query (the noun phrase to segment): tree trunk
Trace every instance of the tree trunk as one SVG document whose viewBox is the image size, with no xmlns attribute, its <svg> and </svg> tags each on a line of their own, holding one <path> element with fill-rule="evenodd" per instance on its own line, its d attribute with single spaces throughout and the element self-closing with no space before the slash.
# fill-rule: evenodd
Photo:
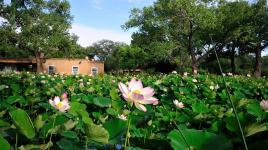
<svg viewBox="0 0 268 150">
<path fill-rule="evenodd" d="M 235 61 L 235 47 L 233 44 L 231 52 L 231 62 L 232 74 L 235 74 L 235 68 L 236 70 Z"/>
<path fill-rule="evenodd" d="M 261 60 L 261 51 L 260 47 L 257 47 L 255 50 L 255 60 L 254 73 L 253 73 L 255 77 L 260 77 L 261 75 L 261 63 L 262 65 Z"/>
<path fill-rule="evenodd" d="M 189 31 L 188 42 L 188 50 L 190 54 L 191 58 L 191 64 L 192 72 L 193 74 L 197 74 L 197 69 L 196 64 L 197 62 L 193 48 L 193 40 L 192 42 L 193 38 L 193 25 L 191 21 L 189 22 L 190 24 L 189 28 L 190 27 Z"/>
<path fill-rule="evenodd" d="M 195 55 L 193 51 L 191 51 L 191 57 L 192 65 L 191 63 L 192 72 L 193 74 L 197 74 L 197 68 L 196 63 L 196 59 Z"/>
<path fill-rule="evenodd" d="M 37 69 L 37 73 L 43 73 L 43 63 L 41 59 L 41 53 L 39 52 L 34 56 L 36 57 Z"/>
</svg>

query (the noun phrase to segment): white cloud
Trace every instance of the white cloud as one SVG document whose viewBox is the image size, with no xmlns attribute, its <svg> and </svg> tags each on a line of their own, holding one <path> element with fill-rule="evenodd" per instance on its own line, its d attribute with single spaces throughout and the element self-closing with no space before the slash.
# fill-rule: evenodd
<svg viewBox="0 0 268 150">
<path fill-rule="evenodd" d="M 114 30 L 108 29 L 103 29 L 86 26 L 78 24 L 73 24 L 70 33 L 72 33 L 76 34 L 79 38 L 77 43 L 84 47 L 91 45 L 92 45 L 92 43 L 105 39 L 111 40 L 114 41 L 123 42 L 129 44 L 130 44 L 131 38 L 131 34 L 130 32 L 126 32 Z"/>
<path fill-rule="evenodd" d="M 102 10 L 103 9 L 101 0 L 91 0 L 89 1 L 93 8 L 97 9 L 98 10 Z"/>
</svg>

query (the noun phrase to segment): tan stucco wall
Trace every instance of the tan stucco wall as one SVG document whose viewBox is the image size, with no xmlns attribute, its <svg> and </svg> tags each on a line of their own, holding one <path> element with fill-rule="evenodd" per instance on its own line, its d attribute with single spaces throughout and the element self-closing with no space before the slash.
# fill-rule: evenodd
<svg viewBox="0 0 268 150">
<path fill-rule="evenodd" d="M 48 73 L 48 68 L 51 64 L 51 66 L 55 66 L 55 72 L 57 73 L 72 74 L 72 67 L 74 66 L 78 66 L 79 68 L 79 74 L 91 75 L 91 70 L 94 66 L 95 67 L 98 69 L 98 74 L 100 73 L 104 73 L 104 63 L 99 61 L 91 61 L 87 59 L 76 59 L 58 58 L 49 58 L 51 59 L 46 59 L 46 61 L 43 65 L 44 71 L 46 73 Z"/>
</svg>

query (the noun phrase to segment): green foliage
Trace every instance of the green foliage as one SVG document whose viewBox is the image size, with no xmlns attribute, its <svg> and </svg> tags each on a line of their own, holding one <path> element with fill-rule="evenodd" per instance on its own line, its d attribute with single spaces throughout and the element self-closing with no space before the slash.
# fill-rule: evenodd
<svg viewBox="0 0 268 150">
<path fill-rule="evenodd" d="M 71 102 L 70 106 L 71 105 L 72 106 L 69 112 L 71 114 L 75 116 L 79 116 L 80 117 L 81 115 L 82 121 L 86 124 L 91 124 L 92 122 L 91 118 L 89 118 L 88 112 L 86 110 L 86 106 L 87 105 L 76 102 Z"/>
<path fill-rule="evenodd" d="M 266 112 L 262 112 L 264 111 L 260 108 L 260 104 L 258 103 L 251 103 L 253 104 L 249 104 L 247 107 L 247 111 L 248 113 L 257 117 L 259 118 L 257 119 L 262 119 L 265 113 Z"/>
<path fill-rule="evenodd" d="M 183 139 L 182 134 L 184 135 L 187 140 L 187 142 L 191 148 L 199 150 L 211 150 L 215 149 L 215 147 L 220 150 L 231 150 L 233 149 L 231 143 L 225 137 L 217 135 L 216 134 L 200 130 L 190 129 L 183 129 L 181 132 L 181 134 L 177 129 L 173 130 L 168 134 L 168 138 L 171 140 L 171 146 L 176 150 L 188 149 L 188 147 L 184 140 Z"/>
<path fill-rule="evenodd" d="M 100 41 L 93 43 L 94 44 L 90 47 L 88 48 L 91 50 L 90 54 L 94 56 L 94 55 L 98 57 L 99 60 L 104 61 L 114 53 L 117 51 L 118 51 L 119 48 L 124 45 L 123 43 L 115 42 L 114 42 L 110 40 L 100 40 Z"/>
<path fill-rule="evenodd" d="M 73 149 L 77 150 L 81 150 L 85 149 L 76 143 L 74 141 L 63 138 L 61 140 L 57 142 L 57 146 L 58 145 L 60 149 L 67 150 L 75 150 Z"/>
<path fill-rule="evenodd" d="M 1 36 L 0 41 L 0 51 L 1 57 L 36 57 L 37 53 L 43 52 L 48 57 L 85 57 L 86 55 L 85 51 L 82 47 L 77 44 L 77 37 L 74 35 L 70 35 L 68 31 L 71 26 L 71 22 L 72 18 L 70 12 L 70 5 L 68 1 L 51 0 L 47 1 L 44 0 L 27 2 L 29 1 L 21 0 L 23 1 L 11 1 L 11 3 L 6 2 L 2 5 L 1 10 L 0 17 L 5 19 L 7 21 L 3 24 L 1 24 L 0 29 Z"/>
<path fill-rule="evenodd" d="M 36 135 L 34 127 L 30 117 L 29 116 L 25 111 L 21 109 L 16 109 L 18 110 L 12 111 L 10 112 L 10 116 L 12 120 L 16 127 L 17 128 L 18 128 L 23 135 L 30 139 L 33 139 L 35 136 Z"/>
<path fill-rule="evenodd" d="M 127 124 L 126 126 L 126 121 L 123 121 L 119 119 L 113 119 L 115 120 L 111 120 L 107 121 L 104 125 L 104 127 L 109 133 L 109 143 L 114 144 L 120 143 L 120 139 L 122 135 L 126 132 Z"/>
<path fill-rule="evenodd" d="M 10 145 L 7 140 L 5 140 L 1 135 L 0 137 L 0 141 L 1 149 L 4 150 L 10 150 Z"/>
<path fill-rule="evenodd" d="M 92 124 L 88 125 L 86 125 L 85 129 L 86 135 L 88 140 L 92 140 L 92 141 L 104 144 L 107 144 L 109 139 L 109 133 L 105 130 L 106 129 L 98 125 Z"/>
<path fill-rule="evenodd" d="M 61 133 L 61 136 L 65 137 L 70 139 L 79 140 L 78 136 L 77 136 L 76 132 L 72 131 L 63 131 L 65 132 Z"/>
<path fill-rule="evenodd" d="M 142 9 L 136 9 L 136 8 L 131 11 L 130 18 L 123 27 L 126 29 L 133 28 L 138 28 L 138 32 L 133 33 L 132 37 L 133 39 L 132 44 L 140 47 L 146 50 L 145 52 L 148 53 L 151 59 L 147 62 L 155 61 L 159 61 L 166 62 L 171 61 L 171 66 L 179 60 L 181 64 L 185 65 L 185 66 L 190 64 L 184 64 L 185 60 L 189 60 L 191 55 L 192 64 L 196 64 L 196 57 L 199 53 L 203 53 L 201 49 L 205 46 L 201 44 L 203 39 L 199 38 L 204 34 L 204 30 L 210 30 L 215 27 L 216 19 L 215 7 L 208 2 L 202 1 L 203 2 L 192 0 L 158 0 L 151 6 L 145 7 Z"/>
<path fill-rule="evenodd" d="M 138 47 L 124 46 L 125 47 L 121 47 L 118 52 L 119 60 L 118 65 L 123 69 L 133 69 L 140 68 L 140 66 L 144 65 L 144 63 L 148 60 L 146 60 L 148 56 L 148 53 L 144 52 L 144 50 Z"/>
<path fill-rule="evenodd" d="M 155 97 L 159 99 L 159 104 L 154 106 L 150 105 L 146 105 L 147 110 L 146 114 L 133 107 L 130 113 L 127 103 L 123 98 L 118 88 L 118 82 L 127 82 L 134 76 L 128 75 L 120 75 L 116 76 L 108 75 L 104 75 L 93 77 L 81 75 L 57 75 L 21 73 L 18 74 L 0 74 L 0 84 L 2 88 L 0 92 L 0 111 L 0 134 L 10 145 L 10 147 L 14 147 L 17 133 L 18 141 L 18 148 L 23 149 L 34 148 L 41 149 L 47 147 L 54 149 L 83 149 L 87 148 L 108 149 L 115 149 L 115 146 L 122 145 L 126 136 L 127 122 L 118 118 L 120 115 L 124 115 L 128 118 L 131 112 L 130 139 L 130 148 L 151 149 L 156 147 L 159 149 L 168 149 L 175 148 L 177 144 L 185 148 L 185 145 L 173 122 L 176 122 L 189 141 L 190 146 L 200 149 L 209 149 L 226 144 L 227 148 L 232 148 L 237 149 L 242 148 L 242 142 L 238 137 L 240 136 L 238 128 L 228 97 L 222 78 L 214 75 L 205 74 L 182 76 L 178 74 L 163 74 L 159 75 L 141 74 L 134 75 L 136 78 L 142 80 L 144 87 L 151 86 L 155 91 Z M 232 98 L 239 114 L 239 118 L 249 146 L 257 144 L 258 141 L 267 138 L 267 119 L 268 115 L 260 108 L 259 102 L 264 99 L 268 98 L 267 78 L 256 78 L 240 76 L 225 76 L 226 82 Z M 60 96 L 63 92 L 67 93 L 71 108 L 64 113 L 58 112 L 47 101 L 55 96 Z M 185 107 L 181 109 L 176 107 L 172 101 L 176 99 L 184 103 Z M 48 143 L 51 133 L 53 139 Z M 79 85 L 83 82 L 83 86 Z"/>
<path fill-rule="evenodd" d="M 245 131 L 246 135 L 244 136 L 250 136 L 260 132 L 266 131 L 267 129 L 266 124 L 262 124 L 254 123 L 256 124 L 251 124 L 248 126 L 246 126 Z"/>
<path fill-rule="evenodd" d="M 97 97 L 93 99 L 93 104 L 94 104 L 101 107 L 107 107 L 111 106 L 111 99 L 103 97 Z"/>
<path fill-rule="evenodd" d="M 215 55 L 213 51 L 216 50 L 220 57 L 224 67 L 224 71 L 229 72 L 246 74 L 254 71 L 255 76 L 259 76 L 261 72 L 261 51 L 268 47 L 267 40 L 267 22 L 263 21 L 268 19 L 268 8 L 265 0 L 256 1 L 254 4 L 246 1 L 207 1 L 185 0 L 156 0 L 153 5 L 139 9 L 135 8 L 131 10 L 129 20 L 123 25 L 123 29 L 138 28 L 138 31 L 132 34 L 132 45 L 142 48 L 149 59 L 145 61 L 145 68 L 160 68 L 159 64 L 153 62 L 160 61 L 166 68 L 171 67 L 168 71 L 159 70 L 162 72 L 170 72 L 175 69 L 182 71 L 191 65 L 194 70 L 201 62 L 201 68 L 213 72 L 219 73 L 219 70 L 214 70 L 217 66 Z M 249 54 L 254 52 L 256 60 L 251 59 L 246 62 L 235 64 L 243 57 L 253 57 Z M 147 67 L 148 63 L 152 63 Z"/>
</svg>

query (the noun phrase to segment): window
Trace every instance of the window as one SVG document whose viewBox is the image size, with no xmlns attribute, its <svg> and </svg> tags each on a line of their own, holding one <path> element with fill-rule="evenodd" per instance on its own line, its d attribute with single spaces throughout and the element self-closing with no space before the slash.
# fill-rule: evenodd
<svg viewBox="0 0 268 150">
<path fill-rule="evenodd" d="M 48 68 L 48 73 L 51 74 L 55 73 L 55 66 L 53 65 L 49 65 Z"/>
<path fill-rule="evenodd" d="M 79 72 L 79 67 L 77 66 L 73 66 L 72 69 L 72 74 L 78 74 Z"/>
<path fill-rule="evenodd" d="M 98 73 L 98 69 L 96 67 L 92 67 L 91 70 L 91 75 L 96 76 Z"/>
</svg>

